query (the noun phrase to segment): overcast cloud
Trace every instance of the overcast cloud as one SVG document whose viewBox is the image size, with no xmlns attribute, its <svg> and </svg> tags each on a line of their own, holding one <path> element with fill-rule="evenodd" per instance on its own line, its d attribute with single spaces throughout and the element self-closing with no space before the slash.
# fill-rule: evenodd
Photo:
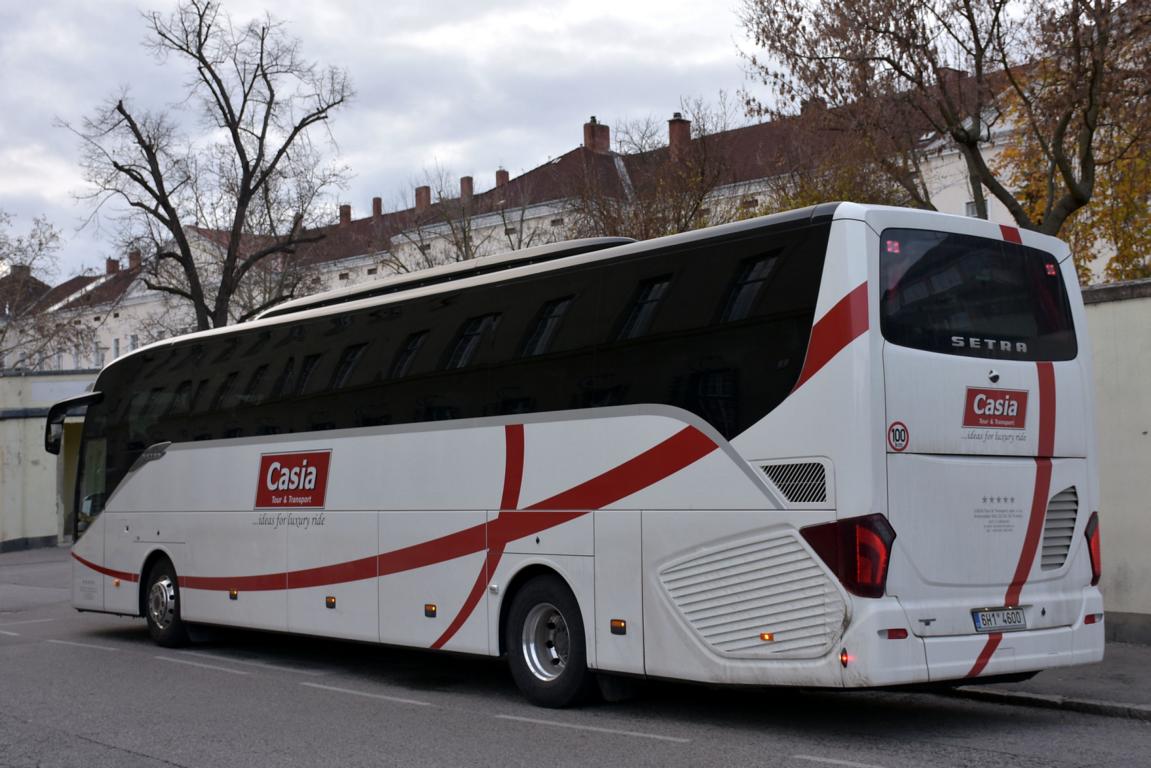
<svg viewBox="0 0 1151 768">
<path fill-rule="evenodd" d="M 356 217 L 368 214 L 372 196 L 383 196 L 386 209 L 411 204 L 411 186 L 435 163 L 457 175 L 474 175 L 477 192 L 492 187 L 496 168 L 507 168 L 514 176 L 580 144 L 582 123 L 592 114 L 610 125 L 647 116 L 667 119 L 685 96 L 714 99 L 721 88 L 733 96 L 745 82 L 736 46 L 744 46 L 733 0 L 713 4 L 676 0 L 563 0 L 544 3 L 514 0 L 481 3 L 452 0 L 316 3 L 312 0 L 225 0 L 224 7 L 239 22 L 271 9 L 303 42 L 304 55 L 316 62 L 347 67 L 358 95 L 352 105 L 333 116 L 332 129 L 341 157 L 354 175 L 339 201 L 351 203 Z M 141 44 L 146 29 L 139 10 L 171 10 L 173 3 L 140 4 L 137 0 L 40 0 L 35 3 L 2 0 L 0 8 L 0 206 L 17 217 L 17 230 L 25 230 L 34 215 L 46 215 L 65 235 L 60 277 L 102 264 L 105 256 L 115 256 L 109 224 L 78 229 L 90 211 L 73 196 L 84 189 L 78 168 L 79 142 L 56 121 L 76 122 L 126 86 L 138 107 L 158 108 L 177 99 L 188 72 L 171 63 L 162 68 Z"/>
</svg>

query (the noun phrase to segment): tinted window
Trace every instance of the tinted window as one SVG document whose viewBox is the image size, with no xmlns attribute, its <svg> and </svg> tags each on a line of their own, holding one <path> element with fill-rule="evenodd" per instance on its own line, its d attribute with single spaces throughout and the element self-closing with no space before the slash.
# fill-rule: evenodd
<svg viewBox="0 0 1151 768">
<path fill-rule="evenodd" d="M 107 474 L 110 491 L 142 450 L 160 441 L 178 442 L 624 405 L 668 404 L 696 413 L 730 439 L 776 407 L 793 387 L 802 366 L 820 282 L 828 225 L 757 230 L 494 283 L 479 289 L 437 294 L 333 316 L 303 319 L 269 328 L 237 329 L 228 336 L 209 337 L 130 357 L 104 371 L 96 388 L 106 393 Z"/>
<path fill-rule="evenodd" d="M 1057 260 L 1047 252 L 1008 242 L 959 234 L 907 229 L 887 229 L 881 235 L 881 326 L 884 337 L 893 343 L 917 349 L 968 356 L 1024 360 L 1067 360 L 1076 357 L 1077 345 L 1064 281 Z"/>
</svg>

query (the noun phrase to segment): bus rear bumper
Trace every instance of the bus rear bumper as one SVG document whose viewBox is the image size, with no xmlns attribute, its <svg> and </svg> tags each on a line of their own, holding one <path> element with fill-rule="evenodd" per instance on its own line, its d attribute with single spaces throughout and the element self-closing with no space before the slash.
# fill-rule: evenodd
<svg viewBox="0 0 1151 768">
<path fill-rule="evenodd" d="M 930 681 L 947 681 L 1031 672 L 1058 667 L 1094 663 L 1102 660 L 1104 651 L 1104 629 L 1102 600 L 1097 590 L 1092 589 L 1085 596 L 1085 610 L 1073 626 L 1003 633 L 923 638 Z M 1091 623 L 1087 623 L 1087 616 L 1098 617 Z"/>
</svg>

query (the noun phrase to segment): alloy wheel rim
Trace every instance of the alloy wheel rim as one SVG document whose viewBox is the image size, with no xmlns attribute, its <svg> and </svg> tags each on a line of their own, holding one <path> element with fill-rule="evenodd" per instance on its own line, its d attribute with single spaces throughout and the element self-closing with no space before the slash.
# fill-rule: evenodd
<svg viewBox="0 0 1151 768">
<path fill-rule="evenodd" d="M 539 680 L 549 682 L 558 678 L 564 672 L 570 653 L 570 638 L 568 626 L 561 612 L 552 603 L 541 603 L 534 606 L 528 613 L 524 621 L 521 642 L 521 651 L 529 671 Z"/>
<path fill-rule="evenodd" d="M 150 589 L 148 601 L 149 616 L 154 625 L 162 630 L 170 626 L 175 616 L 176 600 L 175 585 L 169 577 L 165 576 L 155 582 Z"/>
</svg>

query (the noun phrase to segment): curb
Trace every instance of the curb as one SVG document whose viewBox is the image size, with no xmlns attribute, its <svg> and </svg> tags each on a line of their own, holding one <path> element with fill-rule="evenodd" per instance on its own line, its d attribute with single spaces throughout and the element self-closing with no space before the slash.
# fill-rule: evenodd
<svg viewBox="0 0 1151 768">
<path fill-rule="evenodd" d="M 964 687 L 953 688 L 952 695 L 963 698 L 1006 704 L 1072 711 L 1103 716 L 1136 719 L 1151 722 L 1151 705 L 1132 704 L 1017 691 L 1006 691 L 983 687 Z"/>
</svg>

